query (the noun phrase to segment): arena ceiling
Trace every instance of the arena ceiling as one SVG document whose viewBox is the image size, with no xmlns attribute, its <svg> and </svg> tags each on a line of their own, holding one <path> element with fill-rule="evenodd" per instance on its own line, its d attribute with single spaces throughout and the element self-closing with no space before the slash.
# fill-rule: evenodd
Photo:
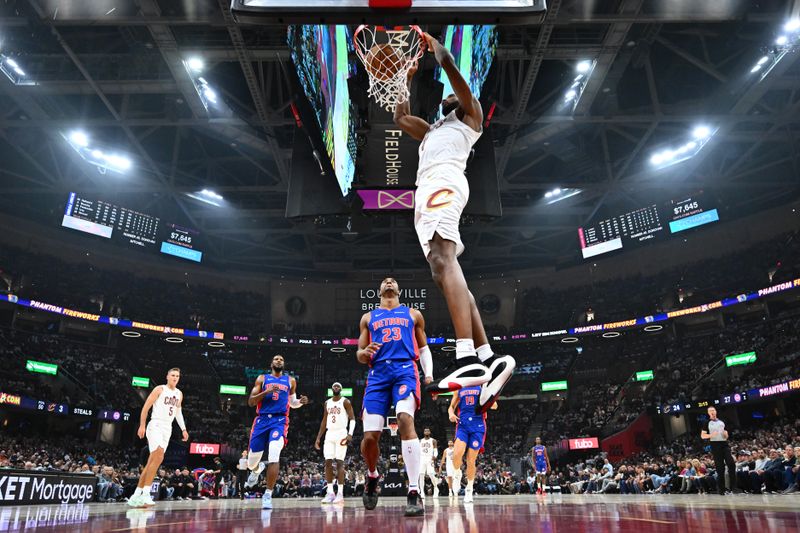
<svg viewBox="0 0 800 533">
<path fill-rule="evenodd" d="M 177 213 L 208 236 L 207 255 L 213 263 L 232 268 L 282 272 L 400 271 L 425 267 L 408 215 L 372 217 L 367 231 L 343 235 L 347 219 L 287 220 L 284 216 L 295 126 L 285 69 L 292 68 L 282 28 L 236 25 L 226 1 L 137 0 L 118 7 L 113 1 L 29 0 L 0 5 L 0 52 L 13 54 L 37 85 L 18 85 L 0 75 L 0 209 L 59 228 L 59 214 L 69 191 L 95 194 L 144 211 Z M 504 215 L 496 220 L 465 220 L 466 269 L 481 271 L 564 264 L 580 258 L 576 229 L 593 219 L 706 189 L 718 199 L 723 218 L 740 216 L 796 197 L 800 172 L 800 70 L 797 51 L 791 51 L 758 83 L 750 72 L 792 14 L 792 2 L 779 0 L 706 2 L 671 0 L 669 11 L 649 0 L 552 0 L 542 25 L 501 28 L 496 73 L 488 90 L 497 106 L 491 123 Z M 79 127 L 132 155 L 136 168 L 127 175 L 100 174 L 72 151 L 59 132 Z M 696 156 L 667 170 L 654 171 L 649 161 L 654 151 L 683 137 L 700 122 L 720 128 L 710 143 Z M 207 75 L 232 111 L 226 116 L 209 117 L 182 62 L 195 54 L 205 59 Z M 569 85 L 578 61 L 596 59 L 596 66 L 573 113 L 554 113 Z M 224 196 L 228 209 L 218 209 L 188 199 L 184 193 L 210 188 Z M 582 188 L 582 194 L 549 206 L 543 194 L 555 188 Z"/>
</svg>

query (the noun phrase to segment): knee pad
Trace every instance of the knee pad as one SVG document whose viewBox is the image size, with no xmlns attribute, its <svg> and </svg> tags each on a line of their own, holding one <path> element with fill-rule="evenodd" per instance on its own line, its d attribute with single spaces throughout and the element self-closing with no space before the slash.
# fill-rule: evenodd
<svg viewBox="0 0 800 533">
<path fill-rule="evenodd" d="M 270 441 L 268 449 L 268 463 L 278 463 L 280 458 L 280 454 L 285 442 L 282 439 Z"/>
<path fill-rule="evenodd" d="M 384 428 L 384 417 L 380 415 L 370 414 L 364 408 L 362 416 L 363 430 L 366 434 L 366 432 L 382 432 Z"/>
<path fill-rule="evenodd" d="M 395 410 L 396 414 L 405 413 L 413 418 L 415 414 L 417 405 L 416 398 L 411 394 L 403 399 L 397 402 Z"/>
</svg>

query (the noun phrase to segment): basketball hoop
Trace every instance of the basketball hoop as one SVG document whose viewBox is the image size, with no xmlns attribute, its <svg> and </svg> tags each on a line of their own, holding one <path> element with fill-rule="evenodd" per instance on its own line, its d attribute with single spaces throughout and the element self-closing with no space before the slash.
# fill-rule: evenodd
<svg viewBox="0 0 800 533">
<path fill-rule="evenodd" d="M 395 420 L 395 422 L 389 422 L 388 421 L 387 426 L 390 432 L 390 435 L 393 437 L 397 436 L 398 430 L 398 424 Z"/>
<path fill-rule="evenodd" d="M 394 112 L 397 105 L 407 101 L 410 95 L 407 84 L 407 75 L 410 68 L 424 55 L 425 41 L 422 31 L 419 26 L 414 25 L 406 27 L 400 26 L 393 27 L 361 25 L 355 30 L 354 41 L 356 53 L 365 67 L 369 78 L 368 95 L 389 112 Z"/>
</svg>

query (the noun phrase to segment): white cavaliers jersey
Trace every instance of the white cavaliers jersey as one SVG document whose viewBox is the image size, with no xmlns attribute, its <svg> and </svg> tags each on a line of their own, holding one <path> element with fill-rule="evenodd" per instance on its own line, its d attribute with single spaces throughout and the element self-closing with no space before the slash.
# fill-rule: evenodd
<svg viewBox="0 0 800 533">
<path fill-rule="evenodd" d="M 341 398 L 337 402 L 329 398 L 326 402 L 326 410 L 327 414 L 326 429 L 329 430 L 336 430 L 347 429 L 348 417 L 344 405 L 345 398 Z"/>
<path fill-rule="evenodd" d="M 151 417 L 151 421 L 160 425 L 166 425 L 171 426 L 177 412 L 178 407 L 182 398 L 182 392 L 178 389 L 170 389 L 168 386 L 164 385 L 159 396 L 152 407 Z"/>
<path fill-rule="evenodd" d="M 416 185 L 421 186 L 430 183 L 436 184 L 437 177 L 443 173 L 439 166 L 451 167 L 449 174 L 457 174 L 463 177 L 472 147 L 482 134 L 482 130 L 477 132 L 458 118 L 455 110 L 430 126 L 419 147 L 419 162 Z"/>
<path fill-rule="evenodd" d="M 434 443 L 434 439 L 430 438 L 424 438 L 420 440 L 420 451 L 422 458 L 421 457 L 422 462 L 426 463 L 432 461 L 434 454 L 435 447 Z"/>
<path fill-rule="evenodd" d="M 445 451 L 444 453 L 445 453 L 446 464 L 452 465 L 452 459 L 454 450 L 453 449 L 448 447 Z"/>
</svg>

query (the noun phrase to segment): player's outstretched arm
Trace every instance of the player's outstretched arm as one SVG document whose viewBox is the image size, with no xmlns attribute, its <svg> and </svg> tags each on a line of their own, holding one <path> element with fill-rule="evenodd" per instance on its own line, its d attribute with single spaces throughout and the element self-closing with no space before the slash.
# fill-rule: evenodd
<svg viewBox="0 0 800 533">
<path fill-rule="evenodd" d="M 189 437 L 186 426 L 184 418 L 182 412 L 182 407 L 183 395 L 181 392 L 181 397 L 178 404 L 176 408 L 176 413 L 175 420 L 182 432 L 182 438 L 183 442 L 188 441 Z"/>
<path fill-rule="evenodd" d="M 141 440 L 145 437 L 147 416 L 149 411 L 163 390 L 163 385 L 159 385 L 152 390 L 141 410 L 140 417 L 140 425 L 137 432 L 137 434 Z"/>
<path fill-rule="evenodd" d="M 420 141 L 424 138 L 430 127 L 430 125 L 424 120 L 411 114 L 410 107 L 410 99 L 395 106 L 394 119 L 394 123 L 403 131 L 416 140 Z M 411 81 L 418 68 L 416 60 L 408 72 L 407 83 L 410 90 Z"/>
<path fill-rule="evenodd" d="M 358 348 L 357 353 L 357 360 L 363 364 L 369 364 L 375 354 L 380 349 L 381 345 L 380 343 L 370 342 L 369 323 L 370 313 L 365 313 L 362 317 L 360 323 L 360 331 Z"/>
<path fill-rule="evenodd" d="M 447 75 L 454 92 L 458 99 L 460 107 L 468 118 L 465 122 L 470 126 L 477 131 L 480 130 L 483 119 L 483 113 L 480 104 L 472 93 L 468 83 L 464 79 L 459 70 L 451 53 L 433 37 L 427 33 L 423 33 L 428 45 L 428 50 L 434 54 L 438 62 Z"/>
</svg>

